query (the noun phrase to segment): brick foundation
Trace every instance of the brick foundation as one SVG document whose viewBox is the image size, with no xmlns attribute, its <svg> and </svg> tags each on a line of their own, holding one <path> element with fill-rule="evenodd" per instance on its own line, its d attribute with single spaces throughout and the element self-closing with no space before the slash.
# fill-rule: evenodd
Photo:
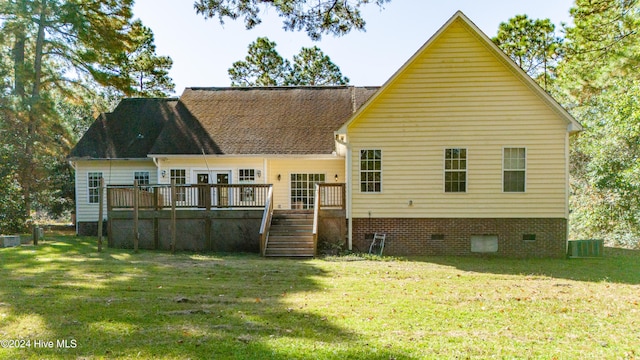
<svg viewBox="0 0 640 360">
<path fill-rule="evenodd" d="M 486 256 L 494 256 L 520 258 L 529 257 L 549 257 L 560 258 L 566 256 L 567 220 L 562 218 L 501 218 L 495 219 L 473 218 L 469 219 L 459 218 L 424 218 L 420 219 L 410 218 L 353 218 L 353 251 L 367 252 L 370 244 L 367 235 L 377 232 L 386 234 L 386 238 L 384 254 L 400 256 L 417 255 Z M 498 252 L 471 252 L 471 235 L 496 235 L 498 240 Z"/>
</svg>

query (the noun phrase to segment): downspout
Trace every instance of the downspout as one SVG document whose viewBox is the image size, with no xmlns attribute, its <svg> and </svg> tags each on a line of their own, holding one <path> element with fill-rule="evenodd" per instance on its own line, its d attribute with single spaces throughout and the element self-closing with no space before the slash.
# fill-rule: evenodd
<svg viewBox="0 0 640 360">
<path fill-rule="evenodd" d="M 352 161 L 352 151 L 351 144 L 347 142 L 340 139 L 338 133 L 335 136 L 335 141 L 339 144 L 345 146 L 347 150 L 346 155 L 345 167 L 346 197 L 346 212 L 348 224 L 348 236 L 347 240 L 348 250 L 352 251 L 353 226 L 352 217 L 352 183 L 351 179 L 352 175 L 351 169 Z"/>
</svg>

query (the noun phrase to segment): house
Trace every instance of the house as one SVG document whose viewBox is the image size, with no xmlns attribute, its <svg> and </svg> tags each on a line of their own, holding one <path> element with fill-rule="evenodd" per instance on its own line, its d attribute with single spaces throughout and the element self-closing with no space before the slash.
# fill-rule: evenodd
<svg viewBox="0 0 640 360">
<path fill-rule="evenodd" d="M 275 209 L 308 208 L 314 204 L 309 191 L 315 182 L 346 182 L 347 247 L 356 250 L 367 250 L 371 234 L 379 232 L 387 234 L 385 253 L 400 255 L 457 255 L 490 254 L 515 257 L 533 256 L 556 257 L 565 256 L 568 227 L 568 177 L 570 136 L 582 130 L 580 124 L 516 65 L 460 11 L 442 27 L 381 87 L 209 88 L 187 88 L 179 99 L 125 99 L 113 113 L 100 116 L 70 155 L 76 167 L 76 192 L 78 232 L 88 229 L 97 221 L 96 180 L 102 175 L 107 183 L 131 184 L 135 178 L 142 184 L 169 183 L 248 183 L 273 184 Z"/>
</svg>

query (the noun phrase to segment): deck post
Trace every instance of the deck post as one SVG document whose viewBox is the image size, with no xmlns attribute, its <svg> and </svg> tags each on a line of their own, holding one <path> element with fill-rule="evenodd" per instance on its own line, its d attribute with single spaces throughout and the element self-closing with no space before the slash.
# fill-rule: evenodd
<svg viewBox="0 0 640 360">
<path fill-rule="evenodd" d="M 134 214 L 133 212 L 134 220 L 134 252 L 136 253 L 138 252 L 139 238 L 139 187 L 138 180 L 134 180 L 134 191 L 133 196 Z"/>
<path fill-rule="evenodd" d="M 171 252 L 175 254 L 176 242 L 176 200 L 177 202 L 176 195 L 177 191 L 176 190 L 176 186 L 175 179 L 172 179 L 171 182 Z"/>
<path fill-rule="evenodd" d="M 103 217 L 104 195 L 104 178 L 100 177 L 99 194 L 99 199 L 98 204 L 99 202 L 98 229 L 98 239 L 97 243 L 98 247 L 98 252 L 102 252 L 103 230 Z"/>
<path fill-rule="evenodd" d="M 154 250 L 158 250 L 159 240 L 159 220 L 158 218 L 160 209 L 159 191 L 159 187 L 154 187 L 153 190 L 153 204 L 154 210 L 153 221 L 154 241 L 153 246 Z"/>
<path fill-rule="evenodd" d="M 205 227 L 204 231 L 205 237 L 205 244 L 208 249 L 206 250 L 213 250 L 213 241 L 212 236 L 213 232 L 211 231 L 212 223 L 212 211 L 211 213 L 212 203 L 211 194 L 214 186 L 216 186 L 212 184 L 208 184 L 206 188 L 205 207 L 206 211 L 205 214 Z"/>
</svg>

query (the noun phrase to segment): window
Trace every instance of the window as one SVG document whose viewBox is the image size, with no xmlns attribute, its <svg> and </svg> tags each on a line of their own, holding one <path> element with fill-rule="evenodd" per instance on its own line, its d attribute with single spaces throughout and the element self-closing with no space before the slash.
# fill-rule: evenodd
<svg viewBox="0 0 640 360">
<path fill-rule="evenodd" d="M 253 169 L 239 169 L 239 182 L 254 182 L 255 180 L 255 170 Z"/>
<path fill-rule="evenodd" d="M 150 179 L 149 172 L 147 171 L 138 171 L 134 172 L 134 182 L 137 181 L 138 185 L 139 186 L 144 190 L 149 191 L 150 189 L 148 185 L 150 184 Z"/>
<path fill-rule="evenodd" d="M 186 184 L 186 169 L 172 169 L 170 174 L 172 182 L 175 182 L 176 185 L 182 185 Z M 176 190 L 176 201 L 186 201 L 185 187 L 178 187 Z"/>
<path fill-rule="evenodd" d="M 100 181 L 102 178 L 102 172 L 88 172 L 88 202 L 91 204 L 95 204 L 99 203 L 100 187 Z"/>
<path fill-rule="evenodd" d="M 360 178 L 361 192 L 368 192 L 377 193 L 381 192 L 381 150 L 360 150 Z"/>
<path fill-rule="evenodd" d="M 504 148 L 503 153 L 503 192 L 525 192 L 526 184 L 526 148 Z"/>
<path fill-rule="evenodd" d="M 466 192 L 467 178 L 467 150 L 463 148 L 449 148 L 445 150 L 444 182 L 445 192 Z"/>
<path fill-rule="evenodd" d="M 315 185 L 318 183 L 325 183 L 325 174 L 312 174 L 299 173 L 290 175 L 291 197 L 291 205 L 293 209 L 314 209 L 315 189 Z"/>
</svg>

